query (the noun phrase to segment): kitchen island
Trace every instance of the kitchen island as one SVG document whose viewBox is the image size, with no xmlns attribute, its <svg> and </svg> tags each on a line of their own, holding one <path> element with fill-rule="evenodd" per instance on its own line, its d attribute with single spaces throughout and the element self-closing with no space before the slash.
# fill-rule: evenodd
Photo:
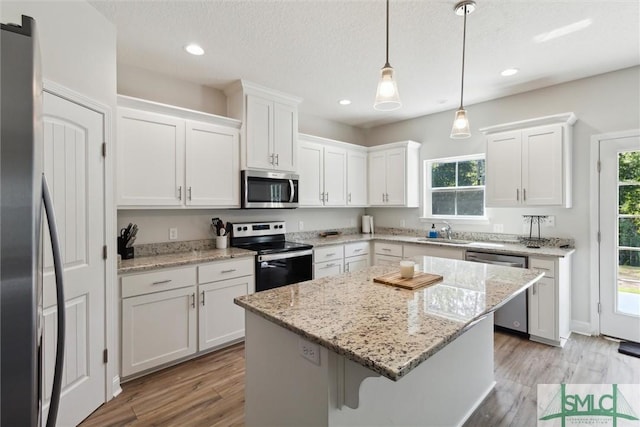
<svg viewBox="0 0 640 427">
<path fill-rule="evenodd" d="M 536 271 L 431 257 L 419 257 L 417 270 L 442 275 L 442 282 L 414 291 L 401 289 L 373 282 L 373 278 L 392 272 L 397 267 L 375 266 L 365 270 L 301 283 L 237 298 L 236 303 L 246 309 L 246 363 L 245 418 L 247 425 L 461 425 L 494 386 L 493 365 L 493 311 L 541 278 L 543 274 Z"/>
</svg>

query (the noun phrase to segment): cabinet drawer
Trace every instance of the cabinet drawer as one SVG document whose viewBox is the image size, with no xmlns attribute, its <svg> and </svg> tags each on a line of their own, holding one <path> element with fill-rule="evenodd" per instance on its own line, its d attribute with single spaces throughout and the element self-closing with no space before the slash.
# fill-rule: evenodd
<svg viewBox="0 0 640 427">
<path fill-rule="evenodd" d="M 375 245 L 375 254 L 388 255 L 398 257 L 402 257 L 402 245 L 386 243 L 376 242 Z"/>
<path fill-rule="evenodd" d="M 342 260 L 344 253 L 344 246 L 331 246 L 330 247 L 326 247 L 314 249 L 314 263 L 329 261 L 334 260 Z"/>
<path fill-rule="evenodd" d="M 347 257 L 365 255 L 369 254 L 370 246 L 369 242 L 356 242 L 354 243 L 349 243 L 344 245 L 344 256 Z"/>
<path fill-rule="evenodd" d="M 196 285 L 196 266 L 191 267 L 176 269 L 164 269 L 156 271 L 125 276 L 121 277 L 121 293 L 123 298 L 146 294 L 189 286 Z"/>
<path fill-rule="evenodd" d="M 234 259 L 226 261 L 219 261 L 212 263 L 198 266 L 198 283 L 200 284 L 250 275 L 253 275 L 254 263 L 254 258 L 248 257 L 240 259 Z"/>
<path fill-rule="evenodd" d="M 555 269 L 555 262 L 551 260 L 540 259 L 536 258 L 529 258 L 529 268 L 539 270 L 545 273 L 545 277 L 555 277 L 554 271 Z"/>
<path fill-rule="evenodd" d="M 337 261 L 331 261 L 320 263 L 314 264 L 314 279 L 341 274 L 343 271 L 343 260 Z"/>
<path fill-rule="evenodd" d="M 374 265 L 385 266 L 398 266 L 399 268 L 399 262 L 403 259 L 400 257 L 385 255 L 376 254 L 374 258 Z"/>
</svg>

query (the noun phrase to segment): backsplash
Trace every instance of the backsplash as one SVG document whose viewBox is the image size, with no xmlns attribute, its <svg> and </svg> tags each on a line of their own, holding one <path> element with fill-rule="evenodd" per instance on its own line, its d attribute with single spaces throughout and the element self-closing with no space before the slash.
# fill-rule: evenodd
<svg viewBox="0 0 640 427">
<path fill-rule="evenodd" d="M 181 241 L 143 244 L 135 245 L 135 257 L 140 257 L 160 255 L 184 252 L 215 249 L 215 239 L 203 239 L 199 240 Z"/>
</svg>

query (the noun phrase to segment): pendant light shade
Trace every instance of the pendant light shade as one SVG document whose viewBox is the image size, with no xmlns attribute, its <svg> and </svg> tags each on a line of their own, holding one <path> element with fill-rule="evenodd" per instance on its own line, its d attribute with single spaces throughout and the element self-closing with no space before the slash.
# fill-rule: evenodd
<svg viewBox="0 0 640 427">
<path fill-rule="evenodd" d="M 381 71 L 380 79 L 378 83 L 374 106 L 375 110 L 388 111 L 396 110 L 401 107 L 401 103 L 397 86 L 394 74 L 394 70 L 389 63 L 389 0 L 387 0 L 386 5 L 386 62 Z"/>
<path fill-rule="evenodd" d="M 463 105 L 464 83 L 465 52 L 466 42 L 466 17 L 476 9 L 476 3 L 471 0 L 463 0 L 456 5 L 454 9 L 456 15 L 461 15 L 464 17 L 463 32 L 462 66 L 461 81 L 461 92 L 460 105 L 455 114 L 455 116 L 450 137 L 453 139 L 461 139 L 468 138 L 471 136 L 467 112 Z"/>
</svg>

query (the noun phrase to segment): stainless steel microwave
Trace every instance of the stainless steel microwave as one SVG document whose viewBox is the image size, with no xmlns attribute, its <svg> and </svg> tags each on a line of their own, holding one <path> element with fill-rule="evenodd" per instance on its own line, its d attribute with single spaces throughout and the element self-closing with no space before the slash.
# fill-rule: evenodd
<svg viewBox="0 0 640 427">
<path fill-rule="evenodd" d="M 242 208 L 253 209 L 276 208 L 298 208 L 298 187 L 299 175 L 288 173 L 249 170 L 243 170 L 241 177 Z"/>
</svg>

